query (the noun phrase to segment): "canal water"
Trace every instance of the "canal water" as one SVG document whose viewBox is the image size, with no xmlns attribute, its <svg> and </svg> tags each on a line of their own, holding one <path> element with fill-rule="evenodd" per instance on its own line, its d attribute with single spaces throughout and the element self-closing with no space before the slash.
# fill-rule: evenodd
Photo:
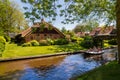
<svg viewBox="0 0 120 80">
<path fill-rule="evenodd" d="M 4 62 L 0 62 L 0 80 L 68 80 L 73 77 L 75 77 L 84 73 L 95 68 L 100 66 L 105 63 L 112 60 L 115 60 L 116 52 L 116 50 L 114 49 L 109 49 L 104 51 L 106 52 L 102 55 L 89 56 L 83 53 L 72 55 L 65 55 L 50 57 L 46 58 L 42 58 L 32 59 L 16 61 Z"/>
</svg>

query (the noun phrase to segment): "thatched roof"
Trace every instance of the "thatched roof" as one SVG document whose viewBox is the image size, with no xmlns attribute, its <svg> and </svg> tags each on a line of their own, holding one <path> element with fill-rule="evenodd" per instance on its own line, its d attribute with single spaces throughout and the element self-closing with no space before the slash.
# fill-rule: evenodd
<svg viewBox="0 0 120 80">
<path fill-rule="evenodd" d="M 28 34 L 32 33 L 32 28 L 36 28 L 36 27 L 40 28 L 45 27 L 43 28 L 48 28 L 53 29 L 57 32 L 62 36 L 64 37 L 66 36 L 55 27 L 51 24 L 47 22 L 45 22 L 42 18 L 41 22 L 37 22 L 33 24 L 33 26 L 27 29 L 20 33 L 22 38 L 23 37 L 24 37 Z"/>
<path fill-rule="evenodd" d="M 108 26 L 108 27 L 98 27 L 94 29 L 93 31 L 90 32 L 90 34 L 91 36 L 94 36 L 94 35 L 109 35 L 114 32 L 113 31 L 115 31 L 115 28 L 113 26 Z M 115 33 L 115 32 L 114 33 Z"/>
</svg>

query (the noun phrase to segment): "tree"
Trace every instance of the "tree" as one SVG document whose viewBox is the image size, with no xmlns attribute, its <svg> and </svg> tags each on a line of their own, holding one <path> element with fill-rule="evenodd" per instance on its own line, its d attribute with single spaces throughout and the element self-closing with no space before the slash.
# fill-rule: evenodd
<svg viewBox="0 0 120 80">
<path fill-rule="evenodd" d="M 117 41 L 118 45 L 118 53 L 119 63 L 120 65 L 120 35 L 119 37 L 120 33 L 120 3 L 119 5 L 120 1 L 120 0 L 117 0 L 116 5 L 116 19 L 117 17 L 116 21 L 117 25 L 116 24 L 117 28 L 116 26 L 117 30 L 117 40 L 118 42 Z"/>
<path fill-rule="evenodd" d="M 21 0 L 21 1 L 30 5 L 30 7 L 25 7 L 23 8 L 27 11 L 25 12 L 26 18 L 30 18 L 28 19 L 32 20 L 33 23 L 36 19 L 41 19 L 45 18 L 49 16 L 52 20 L 55 20 L 55 18 L 57 15 L 57 8 L 62 6 L 60 5 L 56 5 L 56 1 L 58 0 Z"/>
<path fill-rule="evenodd" d="M 54 19 L 55 21 L 55 17 L 59 15 L 65 17 L 65 21 L 64 19 L 63 23 L 67 22 L 65 23 L 77 21 L 79 22 L 80 21 L 85 21 L 85 22 L 89 19 L 93 19 L 98 21 L 102 19 L 105 21 L 109 22 L 109 21 L 113 22 L 115 19 L 115 2 L 117 1 L 113 0 L 62 0 L 60 3 L 59 0 L 21 0 L 21 1 L 30 5 L 30 7 L 24 7 L 25 11 L 26 10 L 25 14 L 27 19 L 28 18 L 29 18 L 34 21 L 36 19 L 51 17 L 54 18 L 53 21 Z"/>
<path fill-rule="evenodd" d="M 0 15 L 0 35 L 7 35 L 11 32 L 15 32 L 18 31 L 16 32 L 20 31 L 20 26 L 24 26 L 26 23 L 23 13 L 20 12 L 16 4 L 8 2 L 10 1 L 8 0 L 3 0 L 1 1 L 0 2 L 0 12 L 1 10 Z"/>
<path fill-rule="evenodd" d="M 77 25 L 76 26 L 73 30 L 75 33 L 80 32 L 85 32 L 86 30 L 86 25 L 79 24 Z"/>
<path fill-rule="evenodd" d="M 89 20 L 85 21 L 87 22 L 81 23 L 80 23 L 77 25 L 76 26 L 73 30 L 75 33 L 80 32 L 88 32 L 92 31 L 95 27 L 98 27 L 99 23 L 98 22 L 91 19 Z"/>
<path fill-rule="evenodd" d="M 67 31 L 65 27 L 62 27 L 61 32 L 66 33 Z"/>
</svg>

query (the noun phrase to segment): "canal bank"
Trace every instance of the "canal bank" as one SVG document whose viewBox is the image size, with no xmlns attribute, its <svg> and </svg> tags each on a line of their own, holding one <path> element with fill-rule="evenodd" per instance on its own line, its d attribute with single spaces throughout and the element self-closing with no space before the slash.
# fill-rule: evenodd
<svg viewBox="0 0 120 80">
<path fill-rule="evenodd" d="M 4 59 L 0 59 L 0 63 L 1 62 L 13 61 L 22 60 L 32 59 L 41 58 L 49 57 L 56 56 L 65 55 L 76 54 L 85 53 L 87 51 L 85 50 L 79 50 L 81 51 L 68 52 L 63 52 L 51 54 L 40 55 L 34 56 L 28 56 L 22 57 L 12 58 Z M 116 47 L 111 47 L 103 48 L 103 50 L 109 49 L 113 49 L 117 47 L 115 46 Z"/>
<path fill-rule="evenodd" d="M 81 51 L 71 52 L 63 52 L 51 54 L 40 55 L 34 56 L 29 56 L 16 58 L 12 58 L 4 59 L 0 59 L 0 63 L 1 62 L 13 61 L 22 60 L 30 59 L 41 58 L 51 57 L 55 56 L 66 55 L 74 54 L 85 53 L 85 50 L 79 50 Z"/>
</svg>

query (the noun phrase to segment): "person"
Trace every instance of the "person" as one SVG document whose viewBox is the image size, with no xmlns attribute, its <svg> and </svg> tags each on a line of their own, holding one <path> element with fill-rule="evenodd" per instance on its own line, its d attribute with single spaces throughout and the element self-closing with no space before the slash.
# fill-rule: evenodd
<svg viewBox="0 0 120 80">
<path fill-rule="evenodd" d="M 93 50 L 93 51 L 97 52 L 98 50 L 94 45 Z"/>
<path fill-rule="evenodd" d="M 90 47 L 89 51 L 93 51 L 92 47 L 91 49 Z"/>
<path fill-rule="evenodd" d="M 99 53 L 99 51 L 101 51 L 103 50 L 99 47 L 97 48 Z"/>
</svg>

